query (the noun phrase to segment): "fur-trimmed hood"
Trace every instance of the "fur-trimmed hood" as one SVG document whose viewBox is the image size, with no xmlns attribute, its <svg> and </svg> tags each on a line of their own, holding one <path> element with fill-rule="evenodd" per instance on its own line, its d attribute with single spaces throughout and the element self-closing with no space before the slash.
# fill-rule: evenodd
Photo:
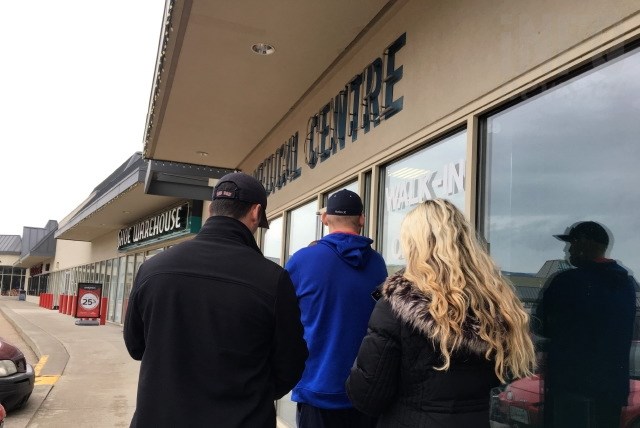
<svg viewBox="0 0 640 428">
<path fill-rule="evenodd" d="M 397 317 L 428 337 L 432 339 L 435 326 L 435 321 L 429 311 L 431 298 L 426 295 L 411 282 L 403 276 L 404 269 L 387 279 L 382 288 L 382 294 L 389 302 L 393 312 Z M 470 312 L 462 325 L 463 336 L 460 350 L 483 356 L 489 348 L 488 343 L 479 338 L 479 321 Z"/>
</svg>

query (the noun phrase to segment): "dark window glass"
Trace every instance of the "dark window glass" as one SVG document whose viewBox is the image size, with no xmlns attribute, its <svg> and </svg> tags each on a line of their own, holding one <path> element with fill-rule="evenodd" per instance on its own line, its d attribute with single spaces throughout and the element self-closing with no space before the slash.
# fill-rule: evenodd
<svg viewBox="0 0 640 428">
<path fill-rule="evenodd" d="M 633 426 L 638 414 L 636 403 L 640 400 L 640 355 L 637 337 L 637 285 L 629 274 L 640 272 L 640 167 L 640 53 L 631 52 L 590 70 L 487 118 L 484 122 L 484 149 L 485 167 L 482 202 L 483 231 L 492 255 L 532 315 L 531 324 L 540 358 L 540 366 L 535 376 L 518 380 L 493 391 L 491 419 L 506 426 L 605 427 Z M 573 233 L 566 243 L 553 236 L 568 233 L 570 225 L 591 220 L 602 225 L 609 244 L 596 227 L 589 226 L 590 232 Z"/>
</svg>

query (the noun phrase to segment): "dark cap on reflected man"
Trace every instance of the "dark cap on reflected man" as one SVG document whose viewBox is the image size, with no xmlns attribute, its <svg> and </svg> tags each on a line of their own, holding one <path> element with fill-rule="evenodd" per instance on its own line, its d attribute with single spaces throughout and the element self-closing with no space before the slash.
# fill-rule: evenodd
<svg viewBox="0 0 640 428">
<path fill-rule="evenodd" d="M 609 236 L 605 228 L 598 223 L 591 221 L 586 221 L 577 223 L 571 227 L 568 234 L 558 235 L 554 235 L 556 238 L 566 242 L 570 242 L 576 239 L 583 238 L 608 246 L 609 242 Z"/>
<path fill-rule="evenodd" d="M 262 214 L 259 226 L 263 228 L 269 228 L 268 222 L 266 217 L 267 199 L 267 195 L 266 191 L 260 182 L 250 175 L 240 172 L 236 172 L 222 176 L 214 188 L 212 196 L 212 200 L 221 199 L 234 199 L 248 203 L 261 205 L 262 209 Z M 235 185 L 235 189 L 219 189 L 222 183 L 230 183 Z"/>
<path fill-rule="evenodd" d="M 363 212 L 363 206 L 361 198 L 355 193 L 349 190 L 343 189 L 330 196 L 327 203 L 326 214 L 330 215 L 345 216 L 360 216 Z"/>
</svg>

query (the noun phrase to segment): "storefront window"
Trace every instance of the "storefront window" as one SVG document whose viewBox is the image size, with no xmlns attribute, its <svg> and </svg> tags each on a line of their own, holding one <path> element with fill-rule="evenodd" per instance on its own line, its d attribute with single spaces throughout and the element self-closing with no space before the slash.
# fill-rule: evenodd
<svg viewBox="0 0 640 428">
<path fill-rule="evenodd" d="M 102 292 L 104 296 L 106 284 L 105 286 L 105 261 L 100 261 L 102 262 L 97 263 L 98 267 L 97 280 L 98 283 L 103 284 L 103 288 Z"/>
<path fill-rule="evenodd" d="M 103 262 L 104 266 L 103 295 L 103 297 L 109 297 L 110 290 L 111 274 L 111 261 L 110 259 Z"/>
<path fill-rule="evenodd" d="M 269 226 L 264 235 L 263 242 L 263 253 L 265 257 L 281 265 L 282 236 L 283 228 L 283 221 L 282 217 L 279 217 L 270 221 Z"/>
<path fill-rule="evenodd" d="M 287 233 L 287 260 L 299 249 L 307 246 L 312 242 L 316 240 L 317 204 L 315 200 L 291 211 L 289 217 L 289 225 Z"/>
<path fill-rule="evenodd" d="M 11 284 L 11 279 L 12 277 L 9 269 L 9 273 L 3 272 L 0 276 L 2 294 L 4 295 L 8 295 L 10 294 Z"/>
<path fill-rule="evenodd" d="M 279 217 L 269 221 L 269 229 L 265 230 L 262 242 L 262 250 L 265 257 L 270 260 L 282 265 L 281 259 L 283 224 L 283 218 Z M 276 402 L 276 410 L 279 418 L 285 421 L 291 427 L 295 427 L 295 409 L 294 405 L 290 400 L 290 394 Z"/>
<path fill-rule="evenodd" d="M 125 281 L 123 294 L 122 301 L 122 319 L 124 319 L 126 312 L 128 304 L 130 291 L 132 287 L 133 281 L 138 268 L 142 264 L 142 260 L 144 256 L 142 252 L 139 254 L 131 254 L 127 256 L 127 264 Z"/>
<path fill-rule="evenodd" d="M 567 227 L 578 221 L 593 220 L 607 226 L 613 239 L 609 256 L 622 261 L 636 274 L 640 272 L 640 241 L 636 232 L 640 223 L 640 170 L 637 165 L 640 158 L 640 120 L 640 53 L 629 54 L 486 119 L 486 182 L 484 220 L 484 235 L 490 246 L 491 253 L 506 274 L 511 276 L 516 285 L 529 286 L 532 281 L 537 288 L 555 269 L 542 269 L 548 262 L 563 266 L 557 260 L 564 260 L 563 245 L 552 235 L 564 233 Z"/>
<path fill-rule="evenodd" d="M 146 259 L 149 259 L 163 251 L 163 248 L 158 248 L 156 249 L 150 250 L 146 252 Z"/>
<path fill-rule="evenodd" d="M 85 265 L 78 267 L 78 283 L 82 283 L 87 282 L 86 278 L 87 276 L 86 274 L 87 270 L 87 266 Z"/>
<path fill-rule="evenodd" d="M 88 265 L 89 273 L 89 275 L 88 282 L 95 283 L 99 282 L 98 271 L 97 265 L 98 267 L 100 263 L 92 263 Z"/>
<path fill-rule="evenodd" d="M 88 264 L 84 266 L 83 265 L 84 275 L 84 281 L 82 282 L 91 283 L 93 282 L 92 275 L 92 264 Z"/>
<path fill-rule="evenodd" d="M 72 274 L 70 278 L 70 287 L 69 294 L 75 294 L 77 291 L 77 284 L 79 281 L 79 268 L 76 267 L 71 270 Z"/>
<path fill-rule="evenodd" d="M 503 273 L 516 287 L 516 291 L 532 315 L 531 324 L 543 364 L 537 376 L 516 381 L 495 393 L 491 419 L 508 424 L 546 426 L 587 426 L 587 418 L 605 409 L 618 420 L 608 419 L 601 426 L 621 426 L 619 417 L 633 419 L 633 404 L 640 377 L 637 317 L 635 339 L 631 340 L 634 309 L 637 304 L 628 275 L 617 269 L 614 276 L 610 263 L 600 256 L 593 262 L 579 261 L 588 252 L 594 255 L 607 248 L 605 257 L 617 260 L 637 277 L 640 270 L 638 229 L 640 225 L 640 170 L 637 165 L 640 160 L 640 52 L 632 52 L 555 86 L 544 92 L 486 118 L 484 122 L 484 186 L 481 200 L 484 232 L 490 251 Z M 564 243 L 553 236 L 567 233 L 569 226 L 582 221 L 594 221 L 604 226 L 604 236 L 609 235 L 609 245 L 599 232 L 592 230 L 587 243 L 581 238 Z M 568 261 L 571 246 L 573 264 L 579 268 L 565 274 L 560 272 L 575 268 Z"/>
<path fill-rule="evenodd" d="M 383 182 L 381 203 L 382 207 L 380 227 L 381 250 L 390 274 L 398 270 L 405 264 L 400 252 L 399 232 L 401 223 L 407 213 L 416 205 L 423 201 L 438 198 L 446 198 L 464 211 L 465 164 L 467 140 L 466 131 L 461 131 L 386 166 L 382 171 Z"/>
<path fill-rule="evenodd" d="M 114 321 L 115 313 L 116 302 L 116 298 L 118 286 L 118 259 L 112 259 L 108 261 L 112 264 L 110 287 L 109 288 L 108 318 L 110 321 Z"/>
<path fill-rule="evenodd" d="M 118 263 L 118 275 L 116 299 L 115 300 L 114 317 L 113 321 L 117 323 L 121 323 L 122 308 L 124 291 L 126 275 L 127 263 L 126 261 L 127 257 L 125 256 L 120 256 Z"/>
<path fill-rule="evenodd" d="M 0 266 L 0 291 L 2 295 L 8 295 L 10 294 L 17 295 L 17 289 L 23 288 L 24 283 L 25 279 L 25 275 L 26 269 L 22 268 L 13 268 L 9 266 Z M 29 285 L 29 290 L 33 290 L 33 286 Z M 11 290 L 16 290 L 12 292 Z"/>
</svg>

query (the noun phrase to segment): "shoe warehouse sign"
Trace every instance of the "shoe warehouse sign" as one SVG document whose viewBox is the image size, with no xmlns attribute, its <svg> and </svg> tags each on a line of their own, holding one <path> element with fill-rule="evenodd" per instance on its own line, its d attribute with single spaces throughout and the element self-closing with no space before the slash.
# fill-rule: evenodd
<svg viewBox="0 0 640 428">
<path fill-rule="evenodd" d="M 201 226 L 201 216 L 193 216 L 193 209 L 190 203 L 185 204 L 172 208 L 160 213 L 141 220 L 134 224 L 120 230 L 118 234 L 118 251 L 127 251 L 161 241 L 192 233 L 197 233 Z"/>
<path fill-rule="evenodd" d="M 403 65 L 396 65 L 396 54 L 405 46 L 406 40 L 405 32 L 386 48 L 381 56 L 376 58 L 363 69 L 362 73 L 356 75 L 346 82 L 343 89 L 318 109 L 317 113 L 308 118 L 303 141 L 299 141 L 299 132 L 295 132 L 290 138 L 254 170 L 253 176 L 262 183 L 268 193 L 273 193 L 301 175 L 302 169 L 298 167 L 298 155 L 302 152 L 306 165 L 312 169 L 343 149 L 348 139 L 352 143 L 357 140 L 359 131 L 365 134 L 403 109 L 403 97 L 394 92 L 394 86 L 403 78 Z"/>
</svg>

